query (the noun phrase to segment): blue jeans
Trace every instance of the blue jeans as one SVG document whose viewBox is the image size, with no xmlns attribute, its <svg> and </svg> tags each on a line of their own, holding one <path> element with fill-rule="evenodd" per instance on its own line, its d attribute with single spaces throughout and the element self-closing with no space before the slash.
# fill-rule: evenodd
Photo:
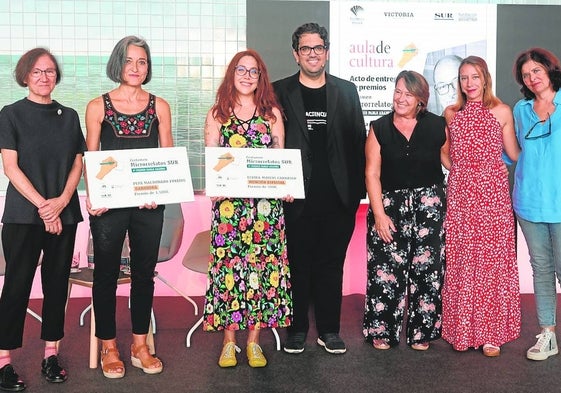
<svg viewBox="0 0 561 393">
<path fill-rule="evenodd" d="M 519 217 L 517 217 L 528 247 L 533 274 L 533 282 L 536 305 L 539 324 L 543 327 L 556 325 L 556 301 L 557 299 L 555 279 L 561 280 L 561 223 L 539 223 L 527 221 Z"/>
</svg>

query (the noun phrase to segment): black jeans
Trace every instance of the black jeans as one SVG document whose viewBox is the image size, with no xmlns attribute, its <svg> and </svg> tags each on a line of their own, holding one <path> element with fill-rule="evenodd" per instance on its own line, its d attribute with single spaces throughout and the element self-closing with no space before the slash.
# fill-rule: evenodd
<svg viewBox="0 0 561 393">
<path fill-rule="evenodd" d="M 94 251 L 94 267 L 93 304 L 95 312 L 96 336 L 100 339 L 108 340 L 116 337 L 116 298 L 117 280 L 119 275 L 121 254 L 124 239 L 127 232 L 129 236 L 130 254 L 131 283 L 130 302 L 132 329 L 133 334 L 148 334 L 154 289 L 154 272 L 157 261 L 163 221 L 163 205 L 154 210 L 133 208 L 111 209 L 100 216 L 90 216 L 90 222 Z"/>
</svg>

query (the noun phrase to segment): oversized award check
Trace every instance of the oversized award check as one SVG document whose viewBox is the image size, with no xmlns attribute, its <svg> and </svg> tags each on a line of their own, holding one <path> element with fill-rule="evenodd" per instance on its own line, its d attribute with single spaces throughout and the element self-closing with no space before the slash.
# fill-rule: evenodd
<svg viewBox="0 0 561 393">
<path fill-rule="evenodd" d="M 93 208 L 115 208 L 140 206 L 153 201 L 158 204 L 175 203 L 193 201 L 194 196 L 186 147 L 170 147 L 166 148 L 132 149 L 118 150 L 90 151 L 85 152 L 85 166 L 87 177 L 88 195 Z"/>
<path fill-rule="evenodd" d="M 205 147 L 205 156 L 206 195 L 245 198 L 281 198 L 289 194 L 297 199 L 305 198 L 302 169 L 301 154 L 299 149 L 236 148 L 214 147 Z"/>
</svg>

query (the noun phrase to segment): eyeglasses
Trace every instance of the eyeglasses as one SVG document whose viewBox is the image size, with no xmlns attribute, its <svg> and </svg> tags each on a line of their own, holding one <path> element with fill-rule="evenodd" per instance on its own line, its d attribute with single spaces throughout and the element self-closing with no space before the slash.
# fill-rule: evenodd
<svg viewBox="0 0 561 393">
<path fill-rule="evenodd" d="M 255 68 L 253 68 L 247 69 L 245 66 L 239 65 L 235 67 L 235 71 L 236 75 L 241 76 L 245 76 L 248 72 L 250 77 L 250 78 L 255 79 L 259 78 L 260 73 L 259 69 Z"/>
<path fill-rule="evenodd" d="M 303 46 L 298 48 L 298 52 L 302 55 L 310 55 L 312 50 L 313 50 L 316 55 L 320 55 L 324 54 L 327 49 L 328 48 L 324 45 L 317 45 L 313 47 L 307 46 Z"/>
<path fill-rule="evenodd" d="M 57 76 L 57 72 L 56 69 L 49 68 L 49 69 L 42 70 L 37 68 L 33 68 L 35 69 L 31 70 L 30 75 L 35 78 L 39 78 L 41 77 L 43 73 L 49 78 L 53 78 Z"/>
<path fill-rule="evenodd" d="M 535 123 L 526 134 L 524 138 L 527 140 L 533 140 L 547 137 L 552 134 L 551 133 L 551 120 L 550 115 L 551 114 L 547 113 L 547 118 L 544 120 L 540 120 Z M 539 124 L 545 123 L 547 121 L 548 123 L 548 131 L 539 135 L 534 135 L 530 136 L 532 132 L 536 127 Z"/>
<path fill-rule="evenodd" d="M 449 83 L 440 82 L 433 87 L 438 95 L 444 95 L 449 93 L 451 87 L 455 92 L 457 88 L 458 77 L 454 77 Z"/>
</svg>

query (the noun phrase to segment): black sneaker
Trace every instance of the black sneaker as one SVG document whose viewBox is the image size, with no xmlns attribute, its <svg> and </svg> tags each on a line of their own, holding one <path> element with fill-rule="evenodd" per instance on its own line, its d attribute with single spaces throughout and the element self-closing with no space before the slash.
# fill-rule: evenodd
<svg viewBox="0 0 561 393">
<path fill-rule="evenodd" d="M 288 353 L 294 354 L 298 354 L 303 352 L 305 348 L 306 337 L 306 333 L 300 332 L 294 333 L 289 333 L 283 347 L 284 351 Z"/>
<path fill-rule="evenodd" d="M 13 366 L 10 364 L 8 364 L 1 368 L 0 369 L 0 390 L 14 392 L 23 391 L 26 387 L 25 383 L 19 379 L 18 374 L 14 370 Z"/>
<path fill-rule="evenodd" d="M 317 342 L 320 346 L 324 347 L 327 352 L 334 354 L 342 354 L 346 352 L 345 344 L 340 337 L 338 333 L 326 333 L 319 336 Z"/>
<path fill-rule="evenodd" d="M 42 374 L 48 382 L 55 383 L 61 383 L 67 381 L 67 374 L 65 370 L 59 365 L 57 355 L 52 355 L 46 359 L 43 359 L 41 369 Z"/>
</svg>

